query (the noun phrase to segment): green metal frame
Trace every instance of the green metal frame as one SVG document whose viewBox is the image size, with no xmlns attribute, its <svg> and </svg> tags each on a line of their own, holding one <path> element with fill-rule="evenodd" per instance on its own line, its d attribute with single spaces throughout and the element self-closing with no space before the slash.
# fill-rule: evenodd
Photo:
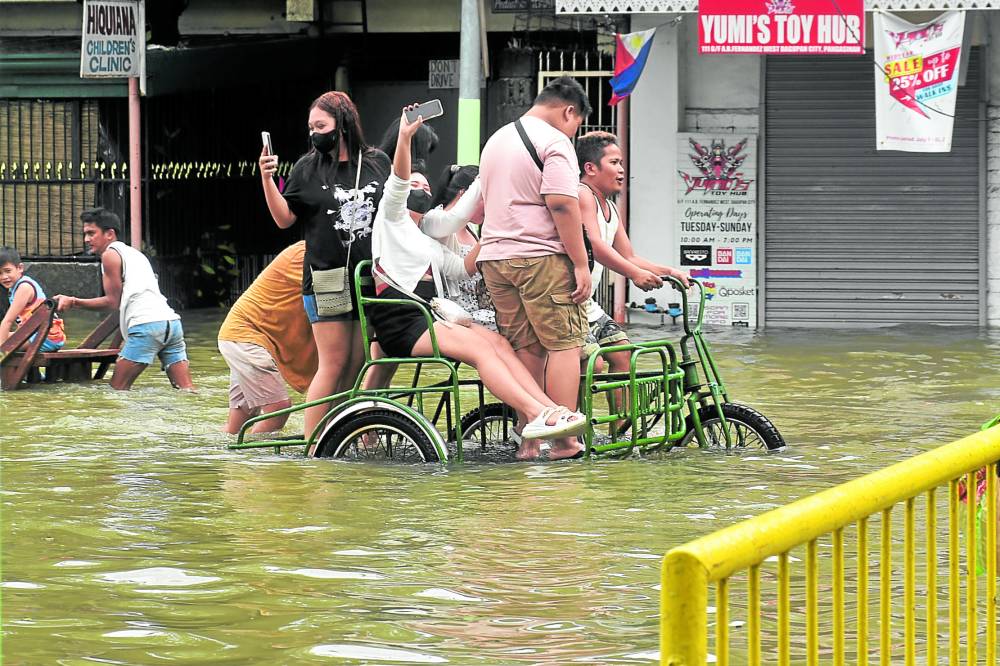
<svg viewBox="0 0 1000 666">
<path fill-rule="evenodd" d="M 408 299 L 388 299 L 366 296 L 364 292 L 375 287 L 371 273 L 372 261 L 366 260 L 357 265 L 354 272 L 354 287 L 363 339 L 365 361 L 352 388 L 326 397 L 255 417 L 244 423 L 231 449 L 273 448 L 277 451 L 288 446 L 305 446 L 305 453 L 309 450 L 331 420 L 358 402 L 369 401 L 382 402 L 409 415 L 428 435 L 433 443 L 437 438 L 436 431 L 423 414 L 423 394 L 437 393 L 448 397 L 456 415 L 461 415 L 460 387 L 457 363 L 445 357 L 441 353 L 434 327 L 434 318 L 424 304 Z M 373 303 L 418 308 L 427 322 L 433 352 L 431 356 L 419 357 L 373 359 L 371 355 L 371 338 L 365 308 Z M 334 402 L 335 406 L 326 413 L 308 437 L 252 442 L 245 441 L 247 432 L 255 423 L 315 406 Z M 361 389 L 362 383 L 369 369 L 375 366 L 388 364 L 416 365 L 419 370 L 411 387 L 392 387 L 388 389 Z M 448 370 L 448 380 L 431 386 L 417 386 L 420 369 L 425 365 L 440 366 Z M 457 461 L 463 461 L 462 435 L 460 419 L 456 419 Z M 442 462 L 448 459 L 447 451 L 439 448 L 438 453 Z M 417 409 L 412 408 L 413 398 L 417 403 Z M 408 404 L 400 401 L 402 397 L 408 398 Z"/>
<path fill-rule="evenodd" d="M 331 421 L 360 402 L 372 401 L 402 412 L 411 417 L 436 445 L 442 462 L 448 459 L 447 450 L 437 445 L 438 435 L 434 425 L 424 416 L 424 395 L 439 394 L 440 400 L 433 421 L 437 422 L 443 407 L 449 412 L 445 440 L 455 439 L 457 449 L 455 459 L 461 463 L 463 456 L 460 386 L 474 384 L 478 386 L 481 406 L 484 401 L 481 380 L 459 380 L 458 363 L 441 355 L 432 314 L 424 304 L 408 299 L 386 299 L 367 296 L 363 293 L 374 286 L 370 260 L 357 265 L 354 274 L 355 297 L 359 306 L 365 361 L 352 388 L 330 396 L 252 418 L 245 423 L 231 449 L 280 448 L 303 445 L 307 453 Z M 681 293 L 684 333 L 678 343 L 665 340 L 603 347 L 593 352 L 587 361 L 582 382 L 580 404 L 590 423 L 584 437 L 586 458 L 596 454 L 623 453 L 676 445 L 688 434 L 688 424 L 684 414 L 686 408 L 699 447 L 708 447 L 698 410 L 707 406 L 713 407 L 723 427 L 727 448 L 733 444 L 722 406 L 730 399 L 708 344 L 701 333 L 706 292 L 697 280 L 689 280 L 698 290 L 699 313 L 693 322 L 688 320 L 689 304 L 688 289 L 678 280 L 668 276 L 667 281 Z M 418 308 L 426 320 L 431 338 L 432 356 L 373 359 L 365 305 L 384 304 Z M 246 434 L 255 423 L 323 404 L 335 404 L 307 437 L 246 441 Z M 386 364 L 416 365 L 412 385 L 367 390 L 360 388 L 370 367 Z M 630 352 L 629 373 L 595 373 L 596 360 L 620 350 Z M 420 374 L 424 364 L 446 368 L 449 378 L 428 386 L 419 386 Z M 610 414 L 595 417 L 595 397 L 601 394 L 607 396 Z M 608 426 L 611 431 L 610 441 L 595 443 L 595 427 Z M 639 362 L 650 356 L 659 361 L 657 369 L 639 371 Z M 658 436 L 650 432 L 661 420 L 665 431 Z M 623 392 L 628 396 L 615 407 L 614 397 Z M 627 423 L 628 437 L 622 437 L 621 422 Z"/>
<path fill-rule="evenodd" d="M 699 446 L 708 447 L 698 411 L 703 407 L 712 405 L 720 420 L 728 449 L 734 444 L 722 407 L 730 399 L 702 330 L 705 295 L 703 286 L 695 279 L 689 281 L 698 288 L 699 307 L 698 315 L 693 323 L 689 319 L 688 291 L 679 280 L 668 276 L 667 281 L 681 293 L 684 334 L 677 346 L 680 350 L 680 362 L 674 344 L 667 340 L 603 347 L 593 352 L 588 360 L 582 387 L 581 404 L 591 426 L 585 435 L 586 456 L 611 452 L 630 453 L 636 449 L 645 450 L 665 445 L 673 446 L 687 435 L 687 424 L 682 411 L 687 408 Z M 594 372 L 597 359 L 618 351 L 630 351 L 630 368 L 628 374 L 596 376 Z M 607 394 L 610 413 L 606 416 L 594 417 L 594 397 L 602 393 Z M 658 371 L 637 371 L 639 359 L 647 355 L 656 355 L 661 362 Z M 611 425 L 611 441 L 599 444 L 594 442 L 594 426 Z M 628 394 L 627 404 L 614 408 L 613 394 L 625 389 Z M 660 420 L 664 420 L 664 434 L 656 436 L 649 432 Z M 623 420 L 627 423 L 627 429 L 614 427 Z M 622 431 L 630 432 L 628 439 L 619 439 Z M 658 388 L 655 394 L 645 390 L 647 386 Z"/>
</svg>

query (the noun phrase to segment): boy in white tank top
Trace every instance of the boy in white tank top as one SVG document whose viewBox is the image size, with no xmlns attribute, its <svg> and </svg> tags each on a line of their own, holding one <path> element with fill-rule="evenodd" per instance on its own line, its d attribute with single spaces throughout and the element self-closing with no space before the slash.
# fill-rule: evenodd
<svg viewBox="0 0 1000 666">
<path fill-rule="evenodd" d="M 625 181 L 625 170 L 623 156 L 615 135 L 595 130 L 577 138 L 576 149 L 581 174 L 580 199 L 581 216 L 586 234 L 592 248 L 594 263 L 592 271 L 592 296 L 596 292 L 606 266 L 630 279 L 638 287 L 646 291 L 662 286 L 661 276 L 673 276 L 688 285 L 688 276 L 678 269 L 655 263 L 636 255 L 614 203 L 608 199 L 622 192 Z M 599 304 L 592 298 L 586 304 L 590 334 L 584 352 L 587 357 L 599 346 L 610 346 L 629 342 L 627 334 L 619 324 L 606 314 Z M 614 352 L 608 356 L 612 372 L 629 372 L 629 352 Z"/>
<path fill-rule="evenodd" d="M 59 312 L 76 307 L 92 310 L 119 310 L 121 331 L 125 341 L 118 357 L 110 384 L 115 389 L 128 390 L 146 367 L 158 357 L 174 388 L 193 389 L 180 318 L 169 305 L 160 291 L 156 277 L 148 260 L 143 253 L 117 240 L 122 226 L 117 215 L 102 208 L 94 208 L 81 213 L 85 241 L 93 253 L 100 257 L 104 295 L 98 298 L 84 299 L 62 295 L 56 296 Z"/>
</svg>

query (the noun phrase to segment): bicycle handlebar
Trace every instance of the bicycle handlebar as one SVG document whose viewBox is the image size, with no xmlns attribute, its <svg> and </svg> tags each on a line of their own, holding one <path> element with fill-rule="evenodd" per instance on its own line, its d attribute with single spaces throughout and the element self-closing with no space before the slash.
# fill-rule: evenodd
<svg viewBox="0 0 1000 666">
<path fill-rule="evenodd" d="M 688 293 L 689 287 L 686 287 L 683 282 L 674 276 L 666 275 L 660 278 L 681 293 L 683 313 L 682 319 L 685 330 L 688 334 L 692 333 L 688 319 Z M 688 280 L 691 286 L 697 286 L 699 291 L 699 305 L 696 322 L 694 324 L 694 330 L 699 332 L 701 327 L 704 313 L 705 290 L 702 284 L 695 278 L 689 276 Z"/>
</svg>

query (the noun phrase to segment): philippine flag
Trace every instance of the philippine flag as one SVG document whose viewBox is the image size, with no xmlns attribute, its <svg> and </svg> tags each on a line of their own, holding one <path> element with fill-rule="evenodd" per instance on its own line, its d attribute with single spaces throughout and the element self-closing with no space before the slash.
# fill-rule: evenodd
<svg viewBox="0 0 1000 666">
<path fill-rule="evenodd" d="M 613 91 L 609 105 L 614 105 L 631 94 L 643 70 L 651 48 L 656 29 L 652 29 L 625 34 L 616 34 L 616 50 L 614 76 L 610 81 Z"/>
</svg>

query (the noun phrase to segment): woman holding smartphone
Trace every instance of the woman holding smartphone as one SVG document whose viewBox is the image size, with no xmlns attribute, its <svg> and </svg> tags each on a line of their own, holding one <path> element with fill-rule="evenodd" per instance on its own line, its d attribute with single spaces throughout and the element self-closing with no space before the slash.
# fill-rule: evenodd
<svg viewBox="0 0 1000 666">
<path fill-rule="evenodd" d="M 464 257 L 421 231 L 417 225 L 425 218 L 431 198 L 426 176 L 411 171 L 410 139 L 421 125 L 421 118 L 411 122 L 406 115 L 414 107 L 405 107 L 401 118 L 392 171 L 386 183 L 386 195 L 380 203 L 375 220 L 373 251 L 376 263 L 373 271 L 377 295 L 386 299 L 428 301 L 436 296 L 444 296 L 444 282 L 468 280 L 476 271 L 478 244 Z M 549 455 L 550 460 L 580 457 L 583 451 L 575 435 L 587 427 L 583 414 L 554 403 L 537 384 L 504 337 L 476 323 L 467 326 L 435 321 L 434 334 L 441 353 L 476 368 L 486 388 L 498 398 L 515 409 L 526 439 L 555 439 Z M 380 344 L 391 357 L 430 356 L 434 350 L 426 318 L 418 309 L 404 305 L 377 302 L 368 309 L 369 320 L 378 333 Z"/>
<path fill-rule="evenodd" d="M 311 325 L 318 352 L 318 369 L 307 392 L 307 400 L 316 400 L 347 389 L 354 383 L 364 359 L 357 304 L 354 300 L 353 272 L 358 262 L 371 258 L 371 237 L 374 215 L 390 170 L 390 161 L 384 153 L 366 144 L 356 106 L 345 93 L 332 91 L 319 96 L 309 107 L 308 126 L 312 147 L 293 167 L 282 194 L 272 178 L 278 167 L 278 157 L 264 148 L 259 159 L 263 189 L 270 214 L 280 228 L 287 228 L 302 220 L 306 246 L 303 274 L 303 304 Z M 308 409 L 305 413 L 305 436 L 309 435 L 329 409 L 329 404 Z"/>
</svg>

